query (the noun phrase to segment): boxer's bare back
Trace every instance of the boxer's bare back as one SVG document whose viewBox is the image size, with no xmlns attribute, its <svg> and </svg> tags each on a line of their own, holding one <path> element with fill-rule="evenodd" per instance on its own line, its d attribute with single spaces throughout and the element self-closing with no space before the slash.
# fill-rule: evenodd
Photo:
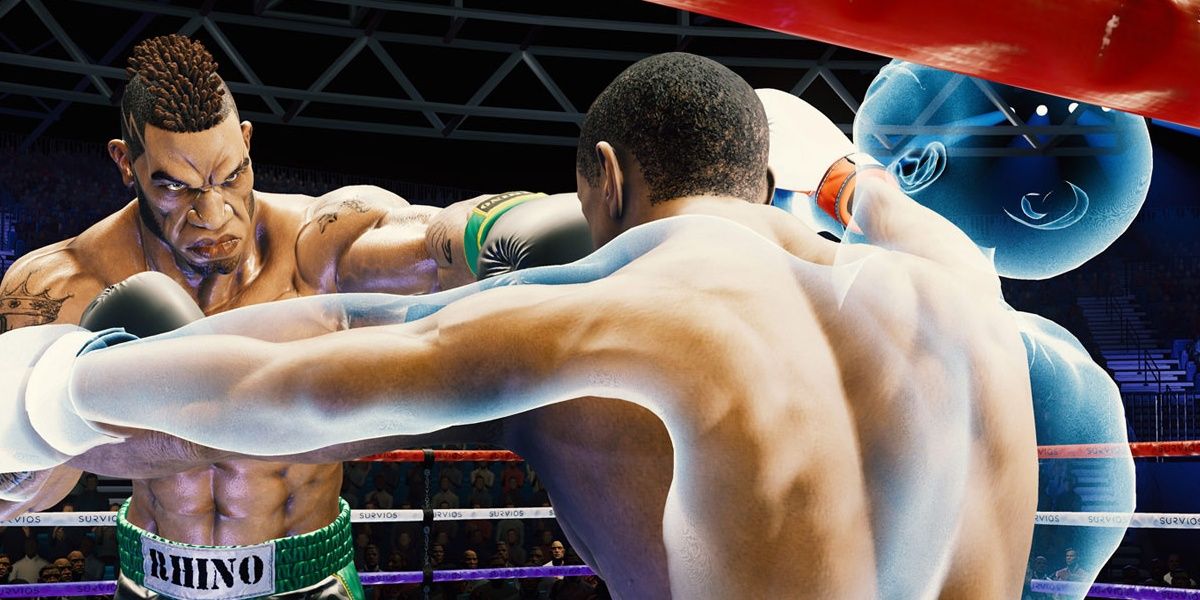
<svg viewBox="0 0 1200 600">
<path fill-rule="evenodd" d="M 1036 459 L 1024 348 L 998 297 L 998 281 L 964 235 L 895 191 L 884 191 L 860 224 L 877 247 L 831 244 L 771 208 L 704 198 L 672 200 L 667 210 L 719 217 L 668 221 L 662 241 L 607 278 L 571 285 L 504 287 L 453 302 L 431 317 L 407 324 L 353 329 L 281 344 L 228 336 L 198 336 L 120 347 L 80 358 L 76 401 L 93 411 L 113 399 L 126 403 L 142 394 L 134 366 L 149 352 L 160 358 L 164 377 L 187 376 L 176 356 L 199 354 L 194 367 L 226 374 L 200 383 L 180 401 L 205 411 L 189 414 L 189 439 L 254 455 L 296 451 L 296 428 L 354 442 L 318 451 L 307 458 L 347 458 L 369 449 L 403 444 L 405 438 L 353 441 L 386 423 L 391 433 L 424 434 L 462 423 L 502 419 L 503 441 L 531 462 L 554 490 L 558 517 L 572 540 L 619 597 L 894 597 L 1001 598 L 1019 594 L 1032 527 L 1036 494 Z M 261 402 L 264 424 L 287 413 L 291 426 L 232 441 L 217 423 L 227 409 L 199 398 Z M 172 432 L 171 424 L 154 422 L 141 426 Z"/>
<path fill-rule="evenodd" d="M 339 259 L 353 260 L 354 253 L 345 253 L 348 244 L 370 242 L 373 230 L 387 228 L 381 239 L 395 258 L 380 265 L 388 269 L 387 277 L 377 276 L 354 264 L 341 272 L 356 274 L 367 290 L 385 289 L 394 293 L 422 293 L 437 290 L 437 267 L 424 251 L 427 225 L 437 208 L 411 205 L 388 191 L 368 186 L 351 186 L 319 197 L 255 192 L 255 238 L 238 240 L 249 249 L 235 273 L 204 278 L 187 275 L 177 266 L 169 248 L 141 224 L 136 200 L 75 237 L 29 253 L 10 268 L 0 285 L 0 330 L 51 323 L 78 323 L 89 302 L 106 287 L 144 270 L 164 271 L 188 290 L 207 315 L 254 304 L 357 287 L 357 281 L 338 277 Z M 291 464 L 248 459 L 224 460 L 176 472 L 166 461 L 156 465 L 150 450 L 143 465 L 131 466 L 97 453 L 79 463 L 97 473 L 135 478 L 129 517 L 133 523 L 174 541 L 206 545 L 251 544 L 312 531 L 329 524 L 337 514 L 342 475 L 341 464 Z"/>
</svg>

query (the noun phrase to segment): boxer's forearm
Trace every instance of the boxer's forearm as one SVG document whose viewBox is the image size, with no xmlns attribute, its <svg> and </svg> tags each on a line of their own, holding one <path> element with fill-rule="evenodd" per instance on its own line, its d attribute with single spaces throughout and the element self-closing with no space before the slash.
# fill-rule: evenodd
<svg viewBox="0 0 1200 600">
<path fill-rule="evenodd" d="M 347 330 L 281 344 L 231 335 L 202 335 L 128 343 L 79 357 L 72 375 L 71 398 L 82 417 L 96 424 L 162 432 L 206 447 L 249 456 L 293 455 L 363 440 L 428 433 L 456 425 L 485 422 L 588 393 L 595 383 L 618 385 L 623 375 L 641 369 L 646 380 L 656 371 L 640 360 L 630 365 L 625 353 L 607 351 L 635 340 L 635 332 L 651 330 L 620 310 L 586 313 L 591 303 L 570 293 L 572 286 L 513 286 L 463 299 L 431 317 L 408 324 Z M 606 358 L 589 360 L 591 348 Z M 570 350 L 577 343 L 589 352 Z"/>
<path fill-rule="evenodd" d="M 205 447 L 250 456 L 295 455 L 363 440 L 432 432 L 457 424 L 478 422 L 515 412 L 510 405 L 486 402 L 492 381 L 476 375 L 474 387 L 465 371 L 478 365 L 446 366 L 458 354 L 439 351 L 435 336 L 420 335 L 414 327 L 398 326 L 346 331 L 297 342 L 274 343 L 236 336 L 199 336 L 133 343 L 85 355 L 77 361 L 72 377 L 71 397 L 81 416 L 98 426 L 158 431 Z"/>
</svg>

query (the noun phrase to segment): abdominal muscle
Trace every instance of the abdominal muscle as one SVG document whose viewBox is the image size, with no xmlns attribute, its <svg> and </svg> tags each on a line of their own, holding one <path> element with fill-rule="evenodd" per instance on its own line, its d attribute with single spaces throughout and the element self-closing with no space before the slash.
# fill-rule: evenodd
<svg viewBox="0 0 1200 600">
<path fill-rule="evenodd" d="M 244 545 L 261 543 L 272 539 L 308 533 L 329 524 L 339 514 L 338 497 L 341 485 L 342 467 L 340 463 L 315 465 L 277 463 L 252 460 L 237 460 L 217 463 L 161 478 L 133 481 L 133 501 L 128 512 L 129 522 L 172 541 L 201 545 Z"/>
</svg>

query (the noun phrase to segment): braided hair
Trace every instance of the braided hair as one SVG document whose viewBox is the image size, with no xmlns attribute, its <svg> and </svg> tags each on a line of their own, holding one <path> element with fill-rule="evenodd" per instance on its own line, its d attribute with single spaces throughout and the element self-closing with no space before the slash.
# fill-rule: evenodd
<svg viewBox="0 0 1200 600">
<path fill-rule="evenodd" d="M 122 96 L 121 133 L 134 160 L 144 152 L 143 133 L 147 123 L 166 130 L 179 133 L 204 131 L 223 121 L 236 107 L 224 82 L 217 73 L 217 64 L 207 49 L 199 42 L 182 35 L 172 34 L 144 40 L 135 47 L 126 70 L 130 78 Z"/>
</svg>

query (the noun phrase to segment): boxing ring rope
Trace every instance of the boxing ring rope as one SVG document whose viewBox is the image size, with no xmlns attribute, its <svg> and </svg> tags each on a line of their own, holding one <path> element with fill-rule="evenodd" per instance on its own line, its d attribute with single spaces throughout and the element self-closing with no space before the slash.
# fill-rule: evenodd
<svg viewBox="0 0 1200 600">
<path fill-rule="evenodd" d="M 570 576 L 585 576 L 593 573 L 585 566 L 562 566 L 555 567 L 498 568 L 492 569 L 434 571 L 434 582 L 442 582 L 500 578 L 507 579 L 537 577 Z M 0 598 L 22 598 L 42 596 L 81 596 L 92 595 L 111 596 L 116 590 L 116 581 L 0 585 Z M 1117 584 L 1094 583 L 1087 592 L 1088 597 L 1123 599 L 1193 600 L 1200 599 L 1200 590 Z M 361 582 L 367 586 L 420 582 L 422 573 L 418 572 L 381 572 L 360 574 Z M 1084 583 L 1047 580 L 1031 580 L 1030 587 L 1031 592 L 1069 594 L 1079 594 Z"/>
<path fill-rule="evenodd" d="M 1108 443 L 1038 446 L 1038 458 L 1043 459 L 1110 458 L 1123 456 L 1122 449 L 1127 447 L 1134 458 L 1159 458 L 1200 456 L 1200 441 L 1189 440 L 1187 441 L 1135 442 L 1128 444 Z M 521 457 L 510 451 L 500 450 L 433 450 L 433 459 L 438 462 L 470 462 L 474 461 L 511 462 L 523 461 Z M 354 462 L 420 462 L 425 459 L 424 450 L 395 450 L 358 459 Z"/>
<path fill-rule="evenodd" d="M 1038 455 L 1040 459 L 1112 458 L 1123 456 L 1122 449 L 1127 447 L 1134 458 L 1160 458 L 1200 456 L 1200 441 L 1189 440 L 1185 441 L 1136 442 L 1126 444 L 1110 443 L 1061 445 L 1038 446 Z M 521 457 L 510 451 L 500 450 L 433 450 L 433 459 L 438 462 L 467 462 L 478 461 L 501 462 L 512 462 L 523 461 Z M 426 458 L 423 450 L 395 450 L 358 459 L 354 462 L 420 462 Z"/>
<path fill-rule="evenodd" d="M 1200 590 L 1192 589 L 1155 587 L 1138 585 L 1095 583 L 1085 590 L 1087 597 L 1138 600 L 1185 600 L 1200 599 Z M 1075 582 L 1048 580 L 1030 580 L 1030 591 L 1035 592 L 1055 594 L 1078 594 L 1084 590 L 1087 584 Z"/>
<path fill-rule="evenodd" d="M 593 575 L 588 566 L 526 567 L 433 571 L 431 580 L 421 571 L 361 573 L 363 585 L 379 585 L 474 580 Z M 1035 524 L 1053 526 L 1118 527 L 1164 529 L 1200 529 L 1200 514 L 1168 513 L 1040 512 L 1035 515 Z M 1126 448 L 1136 458 L 1199 456 L 1200 441 L 1172 441 L 1168 442 L 1138 442 L 1126 444 L 1090 444 L 1038 446 L 1038 459 L 1061 459 L 1114 458 L 1123 456 Z M 361 458 L 357 462 L 423 462 L 428 467 L 433 462 L 511 462 L 524 460 L 513 452 L 498 450 L 397 450 Z M 43 596 L 112 595 L 116 588 L 116 581 L 31 584 L 0 586 L 0 598 L 21 598 Z M 0 521 L 0 525 L 77 527 L 116 526 L 116 512 L 53 512 L 29 513 L 8 521 Z M 494 509 L 431 509 L 432 521 L 523 519 L 556 518 L 552 507 L 523 507 Z M 1200 599 L 1200 590 L 1094 583 L 1087 592 L 1088 596 L 1106 598 Z M 427 511 L 420 509 L 351 510 L 351 523 L 428 521 Z M 1049 593 L 1078 593 L 1081 583 L 1043 580 L 1032 580 L 1031 591 Z"/>
<path fill-rule="evenodd" d="M 587 576 L 595 574 L 588 567 L 579 565 L 564 566 L 512 567 L 465 570 L 454 570 L 434 571 L 431 578 L 434 583 L 491 579 L 510 579 L 579 576 Z M 116 581 L 95 581 L 87 582 L 42 583 L 6 585 L 0 586 L 0 598 L 26 598 L 52 596 L 85 596 L 92 595 L 111 596 L 116 590 Z M 420 571 L 403 571 L 399 572 L 380 572 L 360 573 L 360 580 L 364 586 L 423 583 L 425 574 Z"/>
<path fill-rule="evenodd" d="M 1038 446 L 1038 459 L 1110 458 L 1123 457 L 1123 449 L 1127 447 L 1134 458 L 1159 458 L 1200 456 L 1200 441 L 1187 441 L 1137 442 L 1126 444 L 1110 443 Z"/>
<path fill-rule="evenodd" d="M 432 450 L 433 460 L 439 462 L 466 462 L 479 461 L 502 462 L 513 462 L 524 461 L 521 457 L 510 451 L 502 450 Z M 421 462 L 426 460 L 426 450 L 395 450 L 358 459 L 352 462 Z"/>
<path fill-rule="evenodd" d="M 1155 529 L 1200 529 L 1200 514 L 1177 513 L 1056 512 L 1043 510 L 1035 515 L 1035 525 L 1099 527 L 1121 527 Z M 116 526 L 116 512 L 43 512 L 26 514 L 7 521 L 0 521 L 0 526 L 43 526 L 66 527 Z M 497 509 L 433 509 L 433 522 L 472 520 L 527 519 L 555 518 L 554 509 L 548 507 Z M 385 510 L 351 510 L 351 523 L 422 522 L 425 518 L 425 511 L 419 509 Z"/>
</svg>

